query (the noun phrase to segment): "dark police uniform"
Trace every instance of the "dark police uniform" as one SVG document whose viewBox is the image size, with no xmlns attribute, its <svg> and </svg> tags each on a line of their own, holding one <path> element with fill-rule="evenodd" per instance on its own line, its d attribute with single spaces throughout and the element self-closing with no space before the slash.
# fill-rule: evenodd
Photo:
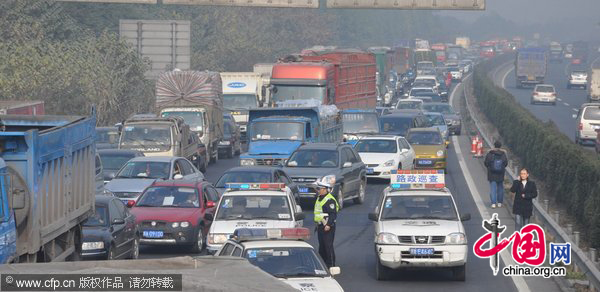
<svg viewBox="0 0 600 292">
<path fill-rule="evenodd" d="M 317 226 L 317 230 L 319 245 L 319 253 L 329 268 L 335 266 L 334 242 L 337 214 L 339 210 L 339 206 L 335 198 L 329 193 L 324 196 L 318 196 L 315 202 L 314 213 L 314 221 Z M 330 231 L 325 231 L 325 225 L 330 227 Z"/>
</svg>

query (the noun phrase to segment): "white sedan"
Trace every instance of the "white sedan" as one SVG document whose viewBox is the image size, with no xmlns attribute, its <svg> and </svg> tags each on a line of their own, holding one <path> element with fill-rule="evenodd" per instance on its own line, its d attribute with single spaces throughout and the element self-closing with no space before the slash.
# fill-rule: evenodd
<svg viewBox="0 0 600 292">
<path fill-rule="evenodd" d="M 413 168 L 415 157 L 415 152 L 411 146 L 405 138 L 400 136 L 371 136 L 360 139 L 354 147 L 367 167 L 367 177 L 389 179 L 392 170 L 405 169 L 405 170 Z"/>
</svg>

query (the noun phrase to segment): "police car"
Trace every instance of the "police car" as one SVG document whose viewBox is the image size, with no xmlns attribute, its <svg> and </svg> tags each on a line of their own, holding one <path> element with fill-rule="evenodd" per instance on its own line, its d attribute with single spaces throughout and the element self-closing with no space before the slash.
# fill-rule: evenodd
<svg viewBox="0 0 600 292">
<path fill-rule="evenodd" d="M 310 230 L 302 228 L 262 229 L 243 228 L 235 230 L 233 237 L 226 242 L 215 256 L 225 256 L 244 257 L 252 264 L 281 280 L 300 291 L 318 291 L 335 292 L 344 290 L 333 277 L 341 272 L 339 267 L 333 267 L 328 270 L 325 265 L 315 252 L 313 247 L 305 241 L 310 238 Z"/>
<path fill-rule="evenodd" d="M 226 242 L 236 229 L 241 228 L 290 228 L 302 226 L 305 215 L 302 211 L 301 207 L 297 204 L 290 189 L 284 183 L 227 183 L 226 190 L 219 200 L 207 238 L 207 249 L 209 253 L 214 253 Z"/>
<path fill-rule="evenodd" d="M 470 214 L 459 215 L 453 196 L 445 186 L 443 170 L 398 170 L 393 173 L 390 186 L 386 188 L 379 204 L 374 213 L 369 213 L 369 219 L 375 222 L 376 275 L 378 280 L 384 280 L 390 277 L 393 270 L 405 268 L 451 268 L 456 281 L 465 281 L 465 270 L 468 252 L 467 239 L 462 221 L 470 220 Z"/>
</svg>

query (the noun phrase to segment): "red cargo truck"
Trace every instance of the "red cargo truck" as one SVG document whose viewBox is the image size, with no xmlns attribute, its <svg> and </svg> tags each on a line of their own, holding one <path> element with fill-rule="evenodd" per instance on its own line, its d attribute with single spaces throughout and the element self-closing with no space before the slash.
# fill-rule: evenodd
<svg viewBox="0 0 600 292">
<path fill-rule="evenodd" d="M 270 82 L 274 86 L 271 101 L 271 105 L 288 100 L 317 99 L 327 105 L 335 104 L 339 109 L 356 108 L 375 108 L 377 100 L 376 81 L 376 62 L 374 54 L 356 50 L 343 50 L 315 51 L 305 50 L 301 55 L 288 57 L 274 65 Z"/>
<path fill-rule="evenodd" d="M 17 115 L 44 115 L 45 113 L 44 101 L 30 101 L 8 100 L 0 100 L 0 114 L 4 115 L 8 114 Z"/>
<path fill-rule="evenodd" d="M 435 52 L 436 58 L 437 61 L 442 63 L 446 62 L 447 57 L 446 54 L 447 45 L 440 43 L 436 43 L 438 44 L 434 44 L 431 46 L 431 50 Z"/>
</svg>

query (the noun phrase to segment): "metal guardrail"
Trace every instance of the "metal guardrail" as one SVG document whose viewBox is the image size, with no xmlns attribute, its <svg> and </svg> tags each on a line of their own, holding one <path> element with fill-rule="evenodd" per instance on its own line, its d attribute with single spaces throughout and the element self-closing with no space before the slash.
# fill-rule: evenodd
<svg viewBox="0 0 600 292">
<path fill-rule="evenodd" d="M 576 241 L 571 247 L 572 260 L 577 267 L 585 274 L 590 283 L 590 290 L 600 289 L 600 271 L 596 265 L 578 245 Z M 547 206 L 542 206 L 535 198 L 533 201 L 534 210 L 535 214 L 540 215 L 536 217 L 541 219 L 542 223 L 547 231 L 554 235 L 556 239 L 565 243 L 575 239 L 571 237 L 547 211 Z M 489 148 L 493 143 L 489 136 L 484 132 L 480 122 L 473 113 L 472 107 L 467 96 L 466 86 L 463 86 L 463 92 L 467 109 L 478 131 Z M 512 180 L 517 179 L 517 173 L 508 167 L 506 169 Z M 474 77 L 472 73 L 465 79 Z"/>
</svg>

